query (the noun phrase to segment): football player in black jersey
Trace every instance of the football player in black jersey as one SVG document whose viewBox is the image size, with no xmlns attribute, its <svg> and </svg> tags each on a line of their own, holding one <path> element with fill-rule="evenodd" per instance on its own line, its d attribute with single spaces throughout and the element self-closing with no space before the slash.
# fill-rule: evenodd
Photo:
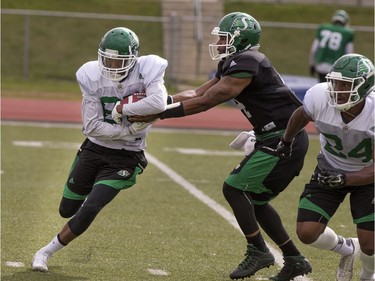
<svg viewBox="0 0 375 281">
<path fill-rule="evenodd" d="M 218 42 L 209 45 L 211 58 L 219 61 L 217 70 L 214 77 L 196 89 L 182 92 L 170 97 L 175 102 L 168 106 L 167 110 L 157 115 L 131 118 L 132 121 L 151 121 L 157 118 L 169 118 L 186 116 L 202 112 L 227 101 L 233 100 L 251 124 L 256 135 L 255 149 L 233 170 L 225 180 L 223 186 L 223 194 L 231 207 L 247 241 L 247 249 L 245 258 L 229 276 L 233 279 L 240 279 L 254 275 L 259 270 L 274 264 L 274 257 L 268 248 L 262 236 L 259 225 L 273 241 L 277 244 L 283 253 L 284 265 L 280 272 L 275 276 L 271 277 L 272 280 L 285 281 L 311 272 L 312 268 L 310 264 L 297 248 L 286 231 L 278 214 L 269 202 L 285 189 L 294 178 L 300 173 L 308 147 L 308 137 L 304 129 L 294 138 L 291 157 L 282 159 L 265 148 L 276 148 L 292 114 L 302 103 L 286 85 L 267 57 L 262 53 L 258 51 L 261 31 L 261 27 L 255 18 L 245 13 L 239 12 L 233 12 L 223 17 L 218 26 L 213 29 L 212 34 L 218 36 Z"/>
</svg>

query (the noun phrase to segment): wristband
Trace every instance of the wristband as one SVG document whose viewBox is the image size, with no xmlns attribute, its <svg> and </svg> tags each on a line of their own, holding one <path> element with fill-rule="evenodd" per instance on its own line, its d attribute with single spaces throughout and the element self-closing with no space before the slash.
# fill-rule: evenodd
<svg viewBox="0 0 375 281">
<path fill-rule="evenodd" d="M 172 118 L 177 117 L 181 117 L 185 116 L 183 105 L 181 102 L 177 102 L 179 103 L 174 103 L 167 106 L 167 110 L 164 111 L 159 114 L 160 119 Z"/>
<path fill-rule="evenodd" d="M 281 136 L 281 141 L 284 145 L 289 146 L 292 144 L 293 140 L 289 142 L 285 141 L 286 140 L 282 137 Z"/>
</svg>

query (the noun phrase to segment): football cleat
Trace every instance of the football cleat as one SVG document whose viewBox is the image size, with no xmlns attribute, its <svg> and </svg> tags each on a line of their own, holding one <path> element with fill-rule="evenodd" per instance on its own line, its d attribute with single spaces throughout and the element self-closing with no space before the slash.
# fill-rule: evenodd
<svg viewBox="0 0 375 281">
<path fill-rule="evenodd" d="M 353 247 L 353 253 L 350 255 L 345 256 L 341 256 L 338 269 L 337 268 L 336 280 L 339 281 L 349 281 L 352 279 L 353 273 L 353 269 L 354 265 L 355 257 L 359 252 L 360 248 L 359 243 L 357 238 L 347 238 L 344 243 L 351 244 Z"/>
<path fill-rule="evenodd" d="M 310 264 L 307 259 L 303 256 L 301 255 L 297 255 L 299 256 L 285 256 L 284 259 L 284 265 L 280 272 L 275 276 L 270 277 L 270 280 L 279 281 L 289 281 L 298 276 L 307 274 L 312 272 L 312 268 Z"/>
<path fill-rule="evenodd" d="M 260 251 L 251 244 L 247 244 L 247 250 L 245 254 L 245 258 L 233 272 L 229 275 L 231 279 L 241 279 L 252 276 L 258 271 L 263 268 L 268 267 L 274 264 L 275 260 L 268 248 L 266 252 Z"/>
<path fill-rule="evenodd" d="M 47 263 L 50 256 L 49 254 L 41 249 L 42 250 L 37 251 L 34 256 L 32 262 L 32 270 L 36 271 L 47 272 L 48 270 Z"/>
</svg>

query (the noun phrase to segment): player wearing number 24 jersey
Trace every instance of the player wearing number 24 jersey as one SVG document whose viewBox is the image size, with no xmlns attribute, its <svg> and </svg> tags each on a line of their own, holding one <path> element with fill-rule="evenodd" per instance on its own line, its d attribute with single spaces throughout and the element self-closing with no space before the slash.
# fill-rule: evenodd
<svg viewBox="0 0 375 281">
<path fill-rule="evenodd" d="M 349 54 L 343 56 L 336 61 L 327 76 L 327 82 L 318 84 L 309 89 L 304 98 L 304 104 L 293 113 L 286 130 L 276 150 L 280 157 L 287 157 L 293 149 L 289 144 L 300 130 L 310 121 L 314 121 L 316 127 L 319 132 L 321 148 L 317 158 L 318 163 L 311 179 L 306 185 L 300 199 L 298 213 L 297 234 L 301 241 L 319 249 L 331 250 L 341 255 L 336 277 L 337 281 L 348 281 L 352 279 L 354 261 L 358 253 L 362 264 L 361 281 L 375 280 L 374 259 L 374 120 L 375 103 L 374 82 L 374 65 L 368 58 L 358 54 Z M 327 224 L 347 195 L 350 195 L 350 208 L 353 221 L 356 225 L 358 238 L 344 238 L 336 234 Z"/>
</svg>

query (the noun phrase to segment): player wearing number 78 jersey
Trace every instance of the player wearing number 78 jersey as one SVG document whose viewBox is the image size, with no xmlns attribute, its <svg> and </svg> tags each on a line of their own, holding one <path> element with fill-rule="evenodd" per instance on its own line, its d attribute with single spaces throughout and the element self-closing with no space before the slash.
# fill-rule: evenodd
<svg viewBox="0 0 375 281">
<path fill-rule="evenodd" d="M 338 10 L 333 15 L 330 23 L 320 25 L 316 32 L 315 38 L 312 44 L 309 58 L 310 72 L 313 77 L 317 73 L 320 82 L 325 82 L 325 76 L 330 70 L 334 62 L 343 55 L 354 52 L 354 47 L 353 43 L 354 39 L 354 31 L 349 26 L 349 15 L 343 10 Z"/>
<path fill-rule="evenodd" d="M 349 54 L 343 56 L 336 61 L 327 77 L 327 83 L 319 83 L 308 90 L 304 98 L 303 105 L 294 112 L 276 151 L 282 157 L 287 157 L 293 148 L 290 144 L 294 137 L 308 122 L 313 121 L 320 134 L 321 150 L 317 158 L 318 164 L 309 183 L 307 183 L 300 199 L 298 214 L 297 233 L 300 240 L 305 243 L 320 249 L 332 250 L 342 255 L 337 273 L 336 280 L 351 280 L 354 260 L 358 252 L 363 265 L 360 280 L 375 280 L 374 265 L 374 118 L 375 97 L 374 90 L 374 66 L 370 60 L 360 54 Z M 344 238 L 338 235 L 326 225 L 346 196 L 350 196 L 351 213 L 353 221 L 356 225 L 358 238 Z"/>
</svg>

